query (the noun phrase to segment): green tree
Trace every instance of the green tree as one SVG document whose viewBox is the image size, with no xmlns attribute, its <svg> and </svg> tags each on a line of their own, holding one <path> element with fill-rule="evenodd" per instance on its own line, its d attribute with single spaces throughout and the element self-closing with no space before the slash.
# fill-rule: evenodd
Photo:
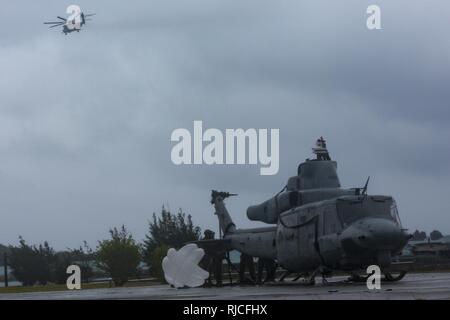
<svg viewBox="0 0 450 320">
<path fill-rule="evenodd" d="M 167 249 L 171 247 L 178 249 L 182 247 L 187 242 L 199 240 L 201 235 L 201 231 L 200 227 L 194 225 L 192 219 L 191 215 L 186 215 L 181 208 L 177 214 L 173 214 L 163 207 L 160 215 L 158 218 L 154 212 L 153 215 L 153 219 L 149 223 L 149 231 L 144 241 L 143 250 L 143 255 L 145 262 L 149 265 L 151 274 L 156 277 L 161 278 L 162 271 L 160 262 L 167 252 Z M 167 248 L 165 252 L 161 259 L 159 259 L 162 252 L 163 248 Z M 154 252 L 158 247 L 158 251 L 153 255 Z M 158 255 L 158 259 L 154 257 Z"/>
<path fill-rule="evenodd" d="M 0 245 L 0 266 L 3 266 L 4 262 L 4 255 L 5 253 L 8 254 L 10 253 L 10 251 L 8 247 L 1 244 Z"/>
<path fill-rule="evenodd" d="M 161 245 L 153 250 L 151 257 L 150 262 L 152 266 L 156 266 L 152 269 L 152 275 L 161 282 L 165 283 L 164 271 L 163 273 L 162 266 L 162 261 L 167 254 L 167 252 L 169 248 L 169 246 L 165 245 Z"/>
<path fill-rule="evenodd" d="M 16 279 L 21 282 L 26 286 L 30 286 L 38 283 L 45 286 L 51 279 L 52 273 L 52 267 L 55 261 L 55 252 L 46 241 L 38 246 L 33 245 L 33 246 L 28 245 L 22 237 L 19 237 L 19 246 L 17 247 L 10 246 L 9 249 L 10 252 L 9 257 L 9 264 Z"/>
<path fill-rule="evenodd" d="M 435 230 L 430 233 L 430 239 L 433 240 L 438 240 L 442 238 L 443 238 L 443 235 L 440 231 L 436 230 Z"/>
<path fill-rule="evenodd" d="M 40 244 L 37 248 L 38 255 L 39 259 L 38 258 L 38 263 L 35 267 L 38 274 L 38 278 L 37 279 L 39 284 L 45 285 L 52 280 L 52 276 L 53 266 L 55 262 L 55 251 L 49 246 L 48 242 L 44 242 L 44 244 Z"/>
<path fill-rule="evenodd" d="M 67 271 L 67 267 L 73 264 L 74 264 L 73 259 L 72 253 L 68 251 L 64 251 L 62 252 L 58 252 L 55 256 L 55 260 L 53 268 L 52 278 L 53 282 L 57 283 L 58 284 L 62 284 L 66 283 L 66 282 L 68 275 L 66 272 Z"/>
<path fill-rule="evenodd" d="M 414 231 L 413 236 L 411 240 L 416 241 L 422 241 L 426 240 L 427 236 L 427 234 L 423 231 L 415 230 L 415 233 Z"/>
<path fill-rule="evenodd" d="M 81 272 L 81 278 L 82 282 L 88 282 L 93 275 L 91 263 L 94 259 L 94 254 L 92 249 L 87 245 L 86 241 L 84 241 L 84 245 L 79 247 L 78 249 L 69 249 L 66 251 L 57 252 L 55 255 L 54 264 L 52 270 L 52 276 L 53 282 L 60 284 L 65 284 L 68 276 L 66 272 L 68 266 L 73 265 L 79 265 Z"/>
<path fill-rule="evenodd" d="M 80 267 L 81 271 L 81 277 L 83 282 L 89 282 L 90 277 L 93 277 L 94 273 L 92 265 L 92 262 L 95 258 L 95 254 L 93 250 L 89 246 L 85 240 L 81 246 L 77 249 L 70 250 L 72 255 L 74 263 Z"/>
<path fill-rule="evenodd" d="M 123 286 L 131 276 L 137 275 L 137 268 L 140 261 L 140 249 L 130 233 L 126 229 L 124 225 L 120 230 L 116 228 L 110 230 L 111 239 L 100 241 L 97 250 L 96 258 L 98 267 L 109 275 L 116 286 Z"/>
</svg>

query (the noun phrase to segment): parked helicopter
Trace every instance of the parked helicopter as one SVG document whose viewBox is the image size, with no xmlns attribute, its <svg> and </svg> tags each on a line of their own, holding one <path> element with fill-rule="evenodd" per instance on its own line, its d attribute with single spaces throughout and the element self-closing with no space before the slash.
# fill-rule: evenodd
<svg viewBox="0 0 450 320">
<path fill-rule="evenodd" d="M 62 32 L 66 35 L 69 33 L 76 31 L 78 32 L 81 30 L 82 26 L 86 24 L 86 21 L 91 21 L 90 17 L 94 16 L 95 13 L 90 14 L 86 14 L 82 12 L 79 6 L 72 5 L 67 8 L 67 13 L 71 15 L 67 19 L 59 16 L 56 17 L 61 21 L 44 22 L 44 24 L 52 25 L 49 27 L 52 28 L 62 26 L 63 28 Z"/>
<path fill-rule="evenodd" d="M 213 190 L 211 202 L 214 206 L 224 240 L 229 243 L 229 247 L 249 256 L 274 261 L 288 272 L 297 274 L 304 277 L 307 283 L 314 284 L 316 276 L 321 275 L 323 282 L 335 271 L 342 271 L 351 275 L 351 280 L 360 281 L 368 278 L 360 275 L 370 265 L 378 265 L 387 281 L 399 281 L 407 271 L 395 269 L 392 258 L 400 253 L 410 237 L 401 224 L 395 200 L 391 196 L 379 195 L 369 195 L 367 191 L 369 178 L 363 188 L 342 188 L 337 174 L 337 162 L 331 160 L 324 140 L 321 136 L 313 149 L 316 159 L 307 160 L 299 165 L 297 175 L 289 179 L 286 186 L 272 198 L 258 205 L 248 207 L 247 215 L 250 220 L 263 222 L 274 226 L 251 229 L 237 229 L 225 207 L 224 200 L 233 194 Z"/>
</svg>

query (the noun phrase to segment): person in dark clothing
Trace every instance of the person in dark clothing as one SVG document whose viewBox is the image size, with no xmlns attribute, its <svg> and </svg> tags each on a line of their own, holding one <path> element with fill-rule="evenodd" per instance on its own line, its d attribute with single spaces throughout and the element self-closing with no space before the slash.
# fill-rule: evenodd
<svg viewBox="0 0 450 320">
<path fill-rule="evenodd" d="M 255 270 L 254 266 L 253 257 L 250 256 L 243 253 L 241 253 L 240 260 L 240 268 L 239 272 L 240 282 L 241 284 L 254 283 L 256 279 L 255 274 Z M 250 271 L 249 272 L 249 277 L 246 277 L 246 270 Z"/>
<path fill-rule="evenodd" d="M 210 245 L 205 248 L 205 255 L 199 265 L 204 269 L 209 272 L 209 276 L 206 281 L 205 285 L 210 287 L 214 285 L 213 280 L 215 280 L 215 286 L 222 286 L 222 264 L 225 257 L 225 253 Z M 201 240 L 214 240 L 215 234 L 213 231 L 207 229 L 204 232 L 204 236 Z"/>
<path fill-rule="evenodd" d="M 274 260 L 270 259 L 259 258 L 258 261 L 258 268 L 257 283 L 260 284 L 271 281 L 275 281 L 276 263 Z M 263 277 L 264 273 L 264 269 L 266 272 L 264 279 Z"/>
</svg>

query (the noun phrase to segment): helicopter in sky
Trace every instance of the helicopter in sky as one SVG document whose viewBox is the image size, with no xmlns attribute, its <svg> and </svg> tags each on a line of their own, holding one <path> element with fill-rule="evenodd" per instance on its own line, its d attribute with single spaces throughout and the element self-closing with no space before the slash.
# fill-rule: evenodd
<svg viewBox="0 0 450 320">
<path fill-rule="evenodd" d="M 86 21 L 91 21 L 90 17 L 94 16 L 96 13 L 85 14 L 78 5 L 72 5 L 67 8 L 66 12 L 69 16 L 65 18 L 58 16 L 59 21 L 43 22 L 47 25 L 50 25 L 50 28 L 58 27 L 62 26 L 63 28 L 62 32 L 66 35 L 74 31 L 78 32 L 81 30 L 82 26 L 86 24 Z"/>
<path fill-rule="evenodd" d="M 235 194 L 213 191 L 211 202 L 215 208 L 215 213 L 218 217 L 223 241 L 228 241 L 231 248 L 251 257 L 273 261 L 290 273 L 297 273 L 299 277 L 303 276 L 307 283 L 313 284 L 316 276 L 321 274 L 323 280 L 337 270 L 350 274 L 350 280 L 357 281 L 364 280 L 361 272 L 371 265 L 377 265 L 388 281 L 398 281 L 405 275 L 406 271 L 396 267 L 393 258 L 399 254 L 410 238 L 407 230 L 402 227 L 394 198 L 388 195 L 372 195 L 367 192 L 369 178 L 363 188 L 342 188 L 337 174 L 337 163 L 331 159 L 324 140 L 321 136 L 313 149 L 316 159 L 307 160 L 299 165 L 297 175 L 290 178 L 283 190 L 270 199 L 258 205 L 250 206 L 247 210 L 247 215 L 250 220 L 264 222 L 271 226 L 249 229 L 238 229 L 232 220 L 224 204 L 225 199 Z"/>
</svg>

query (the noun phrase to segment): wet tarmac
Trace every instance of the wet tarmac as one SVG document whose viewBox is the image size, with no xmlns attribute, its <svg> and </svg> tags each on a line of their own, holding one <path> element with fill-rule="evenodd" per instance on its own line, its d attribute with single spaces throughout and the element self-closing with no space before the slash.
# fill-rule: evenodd
<svg viewBox="0 0 450 320">
<path fill-rule="evenodd" d="M 211 300 L 218 299 L 222 300 L 261 299 L 277 299 L 326 300 L 330 299 L 337 300 L 366 300 L 370 299 L 383 300 L 391 300 L 406 299 L 411 300 L 434 299 L 450 299 L 450 273 L 424 273 L 420 274 L 408 274 L 400 282 L 382 282 L 380 290 L 368 290 L 365 283 L 345 283 L 343 277 L 330 278 L 328 284 L 317 284 L 313 286 L 307 286 L 298 282 L 294 283 L 287 278 L 284 283 L 268 284 L 261 286 L 227 286 L 220 288 L 205 288 L 173 289 L 166 285 L 143 287 L 99 289 L 37 293 L 0 294 L 0 299 L 20 299 L 29 300 L 42 299 L 46 300 L 51 299 L 156 299 L 174 299 Z"/>
</svg>

